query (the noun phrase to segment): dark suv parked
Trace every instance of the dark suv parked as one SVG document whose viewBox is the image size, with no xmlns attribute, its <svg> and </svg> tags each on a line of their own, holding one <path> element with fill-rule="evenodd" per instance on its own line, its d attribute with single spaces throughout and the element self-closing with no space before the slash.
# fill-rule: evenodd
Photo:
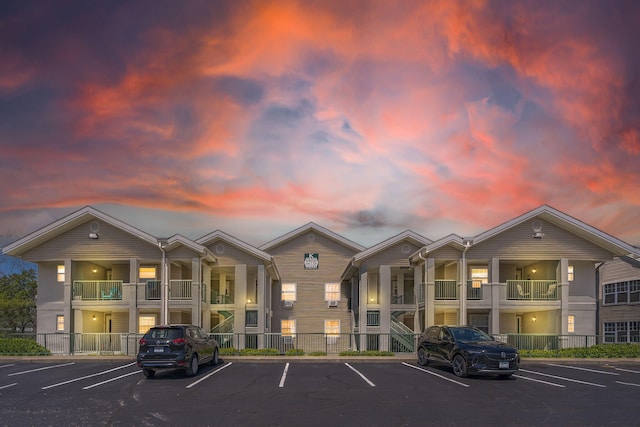
<svg viewBox="0 0 640 427">
<path fill-rule="evenodd" d="M 418 351 L 418 364 L 425 366 L 432 362 L 443 363 L 451 366 L 455 375 L 464 378 L 470 374 L 481 374 L 498 375 L 502 377 L 508 377 L 518 370 L 520 358 L 516 348 L 502 342 L 498 342 L 481 330 L 474 327 L 464 326 L 431 326 L 420 336 Z"/>
<path fill-rule="evenodd" d="M 193 325 L 154 326 L 139 340 L 139 351 L 137 357 L 137 366 L 142 368 L 144 375 L 148 378 L 154 377 L 156 369 L 184 369 L 188 376 L 196 375 L 199 369 L 199 365 L 207 363 L 215 366 L 218 362 L 219 349 L 216 340 L 212 338 L 202 329 Z"/>
</svg>

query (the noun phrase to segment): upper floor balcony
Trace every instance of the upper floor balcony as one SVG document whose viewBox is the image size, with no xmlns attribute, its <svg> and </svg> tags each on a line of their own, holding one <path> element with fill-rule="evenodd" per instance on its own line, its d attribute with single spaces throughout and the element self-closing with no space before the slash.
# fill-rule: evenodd
<svg viewBox="0 0 640 427">
<path fill-rule="evenodd" d="M 559 299 L 558 289 L 556 280 L 506 280 L 506 295 L 503 299 L 515 301 L 554 301 Z M 435 292 L 434 299 L 438 301 L 459 300 L 459 288 L 457 280 L 435 280 Z M 489 285 L 483 284 L 478 281 L 468 280 L 467 287 L 466 300 L 484 300 L 484 295 L 483 290 Z M 418 302 L 423 304 L 426 298 L 425 285 L 421 284 L 418 295 Z"/>
<path fill-rule="evenodd" d="M 122 300 L 122 295 L 123 281 L 119 280 L 78 280 L 73 282 L 72 294 L 74 300 L 93 301 L 105 301 Z"/>
</svg>

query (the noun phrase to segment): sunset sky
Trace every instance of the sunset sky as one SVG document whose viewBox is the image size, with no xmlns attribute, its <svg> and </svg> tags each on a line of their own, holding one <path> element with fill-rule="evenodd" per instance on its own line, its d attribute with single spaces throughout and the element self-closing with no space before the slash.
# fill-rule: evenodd
<svg viewBox="0 0 640 427">
<path fill-rule="evenodd" d="M 633 245 L 640 245 L 640 1 L 474 1 L 211 1 L 117 1 L 0 1 L 0 235 L 21 237 L 88 204 L 157 237 L 179 233 L 194 239 L 219 229 L 257 246 L 312 221 L 367 247 L 408 229 L 435 240 L 449 234 L 475 235 L 545 203 Z"/>
</svg>

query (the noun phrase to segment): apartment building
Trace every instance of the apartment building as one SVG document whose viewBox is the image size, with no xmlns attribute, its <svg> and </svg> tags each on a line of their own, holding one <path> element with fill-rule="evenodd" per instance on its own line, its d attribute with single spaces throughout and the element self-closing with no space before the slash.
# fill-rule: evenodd
<svg viewBox="0 0 640 427">
<path fill-rule="evenodd" d="M 219 334 L 242 334 L 244 341 L 236 343 L 238 348 L 271 346 L 274 335 L 281 341 L 302 333 L 321 333 L 328 339 L 350 333 L 354 336 L 345 346 L 358 348 L 397 349 L 413 345 L 404 337 L 433 324 L 473 324 L 491 333 L 597 334 L 598 270 L 604 262 L 631 255 L 637 257 L 639 249 L 551 207 L 545 205 L 470 238 L 452 234 L 435 241 L 409 230 L 367 248 L 312 222 L 257 247 L 218 230 L 193 241 L 179 234 L 164 239 L 144 232 L 89 206 L 70 214 L 6 246 L 2 252 L 38 264 L 38 332 L 139 333 L 156 324 L 193 323 Z"/>
<path fill-rule="evenodd" d="M 628 256 L 622 256 L 614 260 L 604 263 L 599 269 L 600 282 L 598 292 L 599 303 L 598 318 L 598 333 L 604 336 L 606 342 L 620 343 L 629 342 L 640 342 L 640 259 Z"/>
</svg>

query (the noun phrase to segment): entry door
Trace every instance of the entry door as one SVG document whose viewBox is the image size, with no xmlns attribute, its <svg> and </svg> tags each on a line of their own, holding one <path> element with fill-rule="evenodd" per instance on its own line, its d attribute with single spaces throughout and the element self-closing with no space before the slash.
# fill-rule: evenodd
<svg viewBox="0 0 640 427">
<path fill-rule="evenodd" d="M 110 314 L 106 314 L 105 317 L 105 331 L 108 333 L 112 333 L 112 315 Z"/>
<path fill-rule="evenodd" d="M 516 316 L 517 328 L 517 334 L 521 334 L 522 332 L 521 328 L 522 324 L 522 316 Z"/>
</svg>

